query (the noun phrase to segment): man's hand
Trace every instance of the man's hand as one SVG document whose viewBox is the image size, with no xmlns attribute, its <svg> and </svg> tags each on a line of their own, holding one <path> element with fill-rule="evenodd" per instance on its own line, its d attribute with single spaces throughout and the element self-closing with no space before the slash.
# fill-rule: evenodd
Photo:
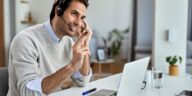
<svg viewBox="0 0 192 96">
<path fill-rule="evenodd" d="M 87 22 L 85 21 L 84 20 L 85 28 L 85 32 L 88 32 L 89 36 L 88 37 L 85 41 L 84 43 L 86 44 L 84 45 L 89 47 L 90 42 L 92 35 L 92 31 Z"/>
<path fill-rule="evenodd" d="M 75 70 L 79 70 L 81 68 L 84 61 L 84 57 L 87 55 L 90 55 L 89 44 L 92 34 L 92 33 L 89 26 L 88 27 L 86 22 L 83 22 L 83 25 L 80 30 L 77 31 L 78 40 L 77 41 L 74 45 L 73 48 L 73 58 L 71 62 L 73 66 L 75 69 Z"/>
<path fill-rule="evenodd" d="M 92 35 L 92 31 L 87 22 L 85 21 L 83 21 L 83 25 L 82 25 L 80 30 L 77 31 L 77 34 L 78 38 L 82 38 L 80 37 L 84 36 L 84 35 L 87 31 L 89 35 L 88 37 L 85 41 L 83 46 L 89 46 L 90 40 Z"/>
</svg>

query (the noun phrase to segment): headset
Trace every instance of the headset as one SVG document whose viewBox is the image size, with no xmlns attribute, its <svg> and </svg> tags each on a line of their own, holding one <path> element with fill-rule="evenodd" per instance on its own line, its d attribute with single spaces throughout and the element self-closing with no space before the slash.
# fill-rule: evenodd
<svg viewBox="0 0 192 96">
<path fill-rule="evenodd" d="M 57 12 L 57 16 L 58 14 L 59 18 L 60 16 L 63 21 L 68 27 L 71 32 L 72 30 L 72 29 L 70 25 L 65 19 L 65 18 L 62 17 L 62 16 L 64 12 L 63 5 L 65 2 L 65 0 L 60 0 L 56 1 L 60 4 L 58 4 Z"/>
<path fill-rule="evenodd" d="M 59 4 L 58 3 L 57 14 L 58 16 L 62 16 L 64 12 L 63 5 L 62 4 L 66 1 L 64 0 L 58 0 Z"/>
</svg>

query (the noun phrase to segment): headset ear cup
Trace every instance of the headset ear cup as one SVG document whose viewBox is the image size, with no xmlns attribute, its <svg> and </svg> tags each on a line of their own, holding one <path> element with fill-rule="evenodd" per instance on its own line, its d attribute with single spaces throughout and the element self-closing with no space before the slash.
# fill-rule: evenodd
<svg viewBox="0 0 192 96">
<path fill-rule="evenodd" d="M 57 15 L 60 16 L 64 15 L 63 14 L 63 9 L 59 7 L 58 7 L 57 11 Z"/>
<path fill-rule="evenodd" d="M 65 1 L 66 0 L 58 0 L 59 4 L 58 3 L 57 14 L 58 16 L 62 16 L 63 14 L 63 10 L 64 12 L 62 5 Z"/>
</svg>

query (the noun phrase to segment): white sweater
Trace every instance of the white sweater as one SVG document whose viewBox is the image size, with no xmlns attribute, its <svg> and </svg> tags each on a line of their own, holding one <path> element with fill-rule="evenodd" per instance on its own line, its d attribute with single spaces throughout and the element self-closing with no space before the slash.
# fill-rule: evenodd
<svg viewBox="0 0 192 96">
<path fill-rule="evenodd" d="M 26 87 L 26 84 L 30 81 L 39 78 L 45 77 L 55 72 L 61 68 L 69 64 L 72 58 L 72 46 L 74 42 L 71 37 L 65 36 L 62 39 L 59 43 L 57 43 L 53 42 L 53 41 L 48 33 L 45 28 L 44 24 L 40 24 L 26 29 L 16 35 L 11 44 L 10 48 L 9 61 L 9 66 L 8 64 L 9 70 L 9 90 L 7 96 L 38 96 L 39 94 L 38 92 L 31 90 Z M 85 76 L 81 78 L 72 78 L 79 86 L 83 86 L 90 81 L 90 77 Z"/>
</svg>

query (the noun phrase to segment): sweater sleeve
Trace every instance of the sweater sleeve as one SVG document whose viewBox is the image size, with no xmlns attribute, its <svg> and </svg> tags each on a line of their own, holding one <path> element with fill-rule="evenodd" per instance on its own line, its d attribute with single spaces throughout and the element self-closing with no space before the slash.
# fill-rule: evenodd
<svg viewBox="0 0 192 96">
<path fill-rule="evenodd" d="M 18 79 L 17 83 L 17 87 L 20 93 L 20 96 L 40 96 L 41 94 L 39 92 L 31 90 L 26 87 L 26 84 L 32 80 L 36 79 L 37 78 L 41 78 L 40 68 L 39 70 L 38 66 L 39 66 L 37 62 L 38 56 L 37 48 L 35 46 L 34 41 L 26 36 L 17 36 L 14 40 L 11 46 L 11 54 L 13 61 L 12 59 L 12 63 L 14 67 L 16 74 L 17 79 Z"/>
<path fill-rule="evenodd" d="M 92 76 L 92 70 L 90 67 L 90 71 L 88 75 L 84 76 L 78 71 L 74 73 L 71 77 L 74 82 L 79 86 L 82 87 L 89 83 L 90 80 Z"/>
</svg>

